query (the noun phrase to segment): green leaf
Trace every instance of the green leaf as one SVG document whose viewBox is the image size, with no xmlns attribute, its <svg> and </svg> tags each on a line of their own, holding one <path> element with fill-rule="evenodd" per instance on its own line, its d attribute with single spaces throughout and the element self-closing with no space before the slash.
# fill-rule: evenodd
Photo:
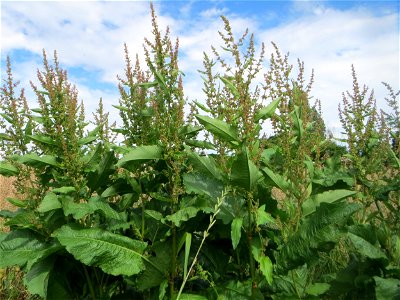
<svg viewBox="0 0 400 300">
<path fill-rule="evenodd" d="M 115 105 L 111 105 L 115 108 L 116 108 L 121 111 L 129 112 L 129 109 L 127 107 L 123 106 Z"/>
<path fill-rule="evenodd" d="M 140 273 L 144 268 L 144 263 L 142 259 L 142 255 L 147 246 L 146 242 L 135 240 L 97 228 L 84 229 L 71 225 L 65 225 L 51 235 L 58 239 L 61 244 L 66 247 L 67 251 L 73 255 L 76 259 L 89 266 L 93 266 L 101 268 L 105 273 L 113 275 L 125 275 L 129 276 Z"/>
<path fill-rule="evenodd" d="M 234 162 L 232 166 L 231 176 L 232 182 L 240 186 L 249 191 L 251 191 L 255 186 L 257 182 L 262 176 L 256 165 L 249 159 L 247 149 L 240 154 Z"/>
<path fill-rule="evenodd" d="M 306 292 L 309 295 L 317 297 L 318 296 L 322 295 L 330 289 L 330 284 L 326 283 L 313 283 L 311 286 L 307 287 Z"/>
<path fill-rule="evenodd" d="M 37 217 L 33 211 L 27 210 L 19 210 L 15 213 L 17 214 L 5 223 L 6 226 L 16 226 L 22 228 L 35 228 L 35 224 L 37 223 Z"/>
<path fill-rule="evenodd" d="M 212 111 L 212 110 L 208 108 L 204 105 L 198 102 L 198 101 L 194 101 L 192 102 L 202 110 L 206 112 L 211 113 Z"/>
<path fill-rule="evenodd" d="M 379 300 L 390 300 L 388 299 L 396 300 L 400 299 L 400 280 L 393 278 L 382 278 L 377 276 L 373 276 L 376 285 L 375 290 L 376 299 Z"/>
<path fill-rule="evenodd" d="M 152 81 L 154 82 L 149 82 L 139 83 L 138 86 L 142 87 L 147 89 L 148 88 L 154 87 L 158 85 L 158 82 L 156 81 Z"/>
<path fill-rule="evenodd" d="M 48 145 L 52 146 L 56 146 L 57 145 L 55 141 L 50 137 L 49 136 L 36 134 L 37 135 L 28 135 L 29 138 L 34 141 L 37 142 Z"/>
<path fill-rule="evenodd" d="M 291 114 L 292 115 L 292 119 L 296 134 L 298 139 L 300 140 L 303 136 L 304 133 L 303 122 L 300 115 L 300 110 L 299 106 L 295 105 L 295 109 L 294 110 Z"/>
<path fill-rule="evenodd" d="M 179 300 L 206 300 L 209 299 L 204 296 L 195 294 L 183 293 L 182 293 L 179 298 Z"/>
<path fill-rule="evenodd" d="M 72 215 L 75 220 L 78 220 L 89 214 L 92 214 L 95 210 L 89 203 L 85 202 L 79 203 L 81 202 L 75 202 L 73 198 L 69 196 L 63 195 L 60 199 L 62 206 L 63 211 L 65 216 L 67 216 Z"/>
<path fill-rule="evenodd" d="M 53 189 L 52 192 L 56 194 L 68 194 L 76 192 L 76 188 L 72 186 L 64 186 L 62 187 Z"/>
<path fill-rule="evenodd" d="M 348 232 L 348 236 L 359 253 L 369 258 L 374 259 L 382 259 L 387 260 L 387 258 L 385 254 L 381 249 L 376 247 L 364 239 L 350 232 Z"/>
<path fill-rule="evenodd" d="M 110 204 L 105 201 L 100 197 L 93 197 L 89 199 L 88 203 L 92 210 L 102 212 L 103 214 L 106 218 L 118 220 L 122 218 L 120 216 L 110 205 Z"/>
<path fill-rule="evenodd" d="M 196 115 L 197 120 L 210 132 L 212 133 L 219 138 L 225 141 L 230 142 L 238 142 L 240 141 L 238 137 L 237 131 L 235 129 L 225 122 L 221 120 L 212 118 L 207 116 Z"/>
<path fill-rule="evenodd" d="M 184 278 L 186 278 L 188 269 L 189 258 L 191 246 L 192 237 L 191 233 L 186 232 L 185 235 L 185 252 L 184 269 Z"/>
<path fill-rule="evenodd" d="M 257 209 L 257 225 L 262 225 L 268 223 L 275 223 L 275 220 L 269 213 L 265 212 L 265 204 L 263 205 Z"/>
<path fill-rule="evenodd" d="M 237 99 L 241 98 L 240 97 L 240 95 L 236 87 L 231 81 L 224 77 L 220 76 L 219 77 L 224 84 L 228 89 L 234 96 Z"/>
<path fill-rule="evenodd" d="M 161 285 L 167 278 L 171 263 L 172 257 L 172 246 L 171 241 L 168 240 L 164 242 L 157 242 L 152 245 L 151 249 L 149 249 L 149 253 L 153 253 L 153 256 L 147 258 L 145 262 L 146 269 L 138 278 L 137 283 L 139 291 L 146 290 L 153 287 L 157 287 Z"/>
<path fill-rule="evenodd" d="M 8 202 L 17 207 L 18 207 L 22 208 L 27 207 L 28 203 L 28 201 L 26 201 L 14 198 L 11 198 L 7 197 L 9 198 L 4 199 Z"/>
<path fill-rule="evenodd" d="M 186 139 L 185 142 L 185 144 L 190 146 L 199 148 L 204 149 L 215 150 L 215 146 L 211 143 L 206 141 L 202 141 L 189 139 Z"/>
<path fill-rule="evenodd" d="M 262 169 L 262 171 L 268 178 L 272 180 L 272 182 L 284 192 L 288 191 L 288 190 L 290 187 L 290 183 L 282 176 L 273 172 L 273 171 L 266 167 Z"/>
<path fill-rule="evenodd" d="M 272 117 L 278 105 L 281 100 L 281 98 L 280 98 L 271 102 L 268 106 L 264 107 L 257 111 L 257 112 L 255 115 L 255 122 L 257 122 L 262 119 L 264 120 Z"/>
<path fill-rule="evenodd" d="M 19 170 L 15 166 L 10 163 L 6 162 L 0 162 L 0 175 L 7 176 L 15 176 L 19 174 Z"/>
<path fill-rule="evenodd" d="M 273 279 L 273 266 L 272 262 L 268 256 L 261 256 L 259 260 L 259 266 L 262 273 L 266 279 L 269 285 L 270 284 L 271 286 Z"/>
<path fill-rule="evenodd" d="M 95 170 L 95 171 L 91 172 L 87 184 L 93 192 L 94 191 L 96 190 L 100 187 L 106 184 L 107 184 L 108 178 L 114 171 L 115 167 L 116 157 L 115 159 L 114 151 L 108 151 L 103 157 L 102 159 Z"/>
<path fill-rule="evenodd" d="M 55 257 L 56 256 L 52 256 L 35 263 L 29 271 L 24 278 L 24 282 L 28 289 L 31 294 L 36 294 L 45 299 L 47 299 L 47 293 L 49 277 L 54 265 Z"/>
<path fill-rule="evenodd" d="M 236 218 L 232 221 L 231 226 L 231 237 L 233 249 L 236 249 L 240 241 L 241 237 L 241 230 L 242 228 L 243 218 Z"/>
<path fill-rule="evenodd" d="M 48 155 L 38 156 L 38 155 L 34 153 L 30 153 L 22 156 L 13 156 L 13 159 L 23 164 L 37 168 L 43 168 L 48 166 L 59 167 L 56 157 Z"/>
<path fill-rule="evenodd" d="M 89 144 L 97 139 L 97 136 L 88 136 L 86 137 L 81 138 L 77 141 L 78 145 L 80 145 L 81 146 Z"/>
<path fill-rule="evenodd" d="M 52 192 L 49 192 L 42 200 L 37 209 L 38 212 L 44 213 L 52 210 L 61 208 L 62 206 L 56 194 Z"/>
<path fill-rule="evenodd" d="M 318 206 L 322 203 L 332 203 L 334 202 L 353 195 L 357 192 L 354 191 L 341 189 L 337 189 L 335 190 L 331 190 L 318 194 L 313 195 L 306 200 L 302 205 L 302 207 L 303 215 L 306 216 L 314 212 Z"/>
<path fill-rule="evenodd" d="M 201 156 L 198 154 L 194 152 L 190 152 L 188 156 L 190 164 L 192 164 L 195 170 L 208 176 L 218 179 L 222 179 L 222 176 L 220 171 L 219 170 L 215 161 L 213 157 L 207 156 Z"/>
<path fill-rule="evenodd" d="M 171 215 L 166 216 L 165 219 L 165 220 L 173 222 L 176 225 L 174 226 L 180 227 L 182 222 L 184 222 L 190 219 L 191 218 L 195 217 L 200 210 L 199 208 L 193 207 L 186 207 L 179 210 L 175 213 Z"/>
<path fill-rule="evenodd" d="M 0 242 L 0 268 L 3 268 L 16 265 L 21 266 L 27 265 L 28 270 L 38 261 L 61 249 L 60 245 L 53 243 L 46 243 L 39 240 L 37 236 L 30 231 L 25 229 L 23 230 L 16 230 L 8 233 L 7 237 Z"/>
<path fill-rule="evenodd" d="M 187 173 L 183 174 L 183 182 L 187 193 L 192 193 L 201 195 L 205 195 L 215 200 L 220 196 L 224 188 L 223 182 L 211 177 L 205 176 L 204 174 L 196 172 L 197 173 Z"/>
<path fill-rule="evenodd" d="M 117 166 L 119 167 L 123 167 L 130 163 L 135 162 L 141 162 L 151 160 L 161 159 L 163 158 L 162 151 L 161 147 L 160 147 L 156 145 L 148 145 L 144 146 L 139 146 L 129 151 L 123 158 L 118 161 Z"/>
</svg>

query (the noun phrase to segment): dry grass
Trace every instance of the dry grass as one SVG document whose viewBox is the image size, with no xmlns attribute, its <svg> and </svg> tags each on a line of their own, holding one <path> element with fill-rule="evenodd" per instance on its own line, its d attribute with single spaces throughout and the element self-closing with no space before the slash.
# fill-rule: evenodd
<svg viewBox="0 0 400 300">
<path fill-rule="evenodd" d="M 16 192 L 13 185 L 15 178 L 10 177 L 6 177 L 0 176 L 0 210 L 6 209 L 11 210 L 15 209 L 15 207 L 9 203 L 6 199 L 6 198 L 11 197 L 16 197 Z"/>
</svg>

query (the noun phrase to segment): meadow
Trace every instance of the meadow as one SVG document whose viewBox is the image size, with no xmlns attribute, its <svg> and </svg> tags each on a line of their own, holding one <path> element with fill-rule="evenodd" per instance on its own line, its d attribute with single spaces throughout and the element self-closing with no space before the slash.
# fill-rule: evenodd
<svg viewBox="0 0 400 300">
<path fill-rule="evenodd" d="M 290 65 L 288 57 L 273 43 L 274 51 L 266 64 L 263 47 L 255 49 L 253 35 L 234 36 L 229 21 L 223 17 L 224 31 L 219 33 L 223 47 L 204 54 L 204 68 L 200 71 L 206 103 L 187 100 L 179 67 L 179 43 L 172 41 L 168 30 L 160 30 L 152 9 L 153 38 L 145 40 L 144 66 L 132 59 L 125 46 L 125 68 L 119 78 L 120 99 L 115 105 L 119 112 L 122 125 L 110 124 L 101 100 L 92 122 L 94 129 L 88 131 L 83 102 L 79 100 L 77 90 L 61 67 L 56 51 L 51 61 L 43 50 L 43 67 L 38 74 L 39 86 L 31 85 L 37 98 L 36 106 L 30 107 L 22 89 L 13 79 L 10 59 L 1 92 L 0 111 L 0 188 L 0 237 L 1 299 L 348 299 L 400 299 L 400 113 L 397 93 L 387 84 L 387 103 L 391 111 L 378 111 L 373 93 L 358 81 L 355 67 L 349 66 L 353 79 L 353 89 L 344 93 L 338 112 L 346 138 L 339 141 L 327 133 L 318 101 L 311 103 L 313 76 L 305 78 L 305 64 L 299 60 L 297 66 Z M 272 126 L 273 134 L 267 136 L 262 132 L 267 123 Z M 263 83 L 254 82 L 258 74 L 263 74 Z"/>
</svg>

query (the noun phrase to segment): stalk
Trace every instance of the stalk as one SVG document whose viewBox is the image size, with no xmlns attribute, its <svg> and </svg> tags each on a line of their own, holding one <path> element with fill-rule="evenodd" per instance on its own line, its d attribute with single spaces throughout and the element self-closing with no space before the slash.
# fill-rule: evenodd
<svg viewBox="0 0 400 300">
<path fill-rule="evenodd" d="M 255 300 L 255 291 L 256 287 L 255 278 L 255 263 L 251 248 L 252 234 L 252 203 L 251 198 L 249 198 L 248 202 L 248 209 L 249 225 L 247 234 L 248 246 L 249 254 L 250 272 L 252 280 L 252 290 L 251 294 L 252 294 L 251 298 Z"/>
<path fill-rule="evenodd" d="M 88 273 L 86 265 L 83 265 L 83 268 L 84 272 L 89 288 L 92 300 L 96 300 L 96 297 L 92 283 Z"/>
<path fill-rule="evenodd" d="M 224 190 L 222 193 L 220 198 L 218 198 L 217 203 L 214 208 L 214 212 L 212 216 L 210 216 L 210 220 L 208 228 L 204 231 L 203 236 L 203 238 L 194 258 L 185 278 L 184 279 L 177 296 L 176 300 L 179 300 L 182 292 L 186 283 L 197 260 L 199 254 L 205 241 L 209 234 L 209 232 L 216 221 L 216 218 L 220 210 L 220 208 L 226 196 L 228 190 Z"/>
</svg>

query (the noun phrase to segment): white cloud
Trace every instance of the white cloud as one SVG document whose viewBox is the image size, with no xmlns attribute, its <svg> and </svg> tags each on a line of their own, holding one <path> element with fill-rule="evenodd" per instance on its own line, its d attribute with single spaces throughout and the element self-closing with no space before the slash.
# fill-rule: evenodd
<svg viewBox="0 0 400 300">
<path fill-rule="evenodd" d="M 395 89 L 399 90 L 399 49 L 398 16 L 395 12 L 375 17 L 372 12 L 362 9 L 355 9 L 343 11 L 325 8 L 318 4 L 317 11 L 311 9 L 313 4 L 308 2 L 308 7 L 312 12 L 281 26 L 264 31 L 259 36 L 261 40 L 276 42 L 282 51 L 289 51 L 292 59 L 299 58 L 305 62 L 306 68 L 315 70 L 315 83 L 313 91 L 314 96 L 322 100 L 323 115 L 328 127 L 338 127 L 338 114 L 337 107 L 342 98 L 341 93 L 352 88 L 351 65 L 354 64 L 360 84 L 366 84 L 375 90 L 378 107 L 386 107 L 384 99 L 387 90 L 380 84 L 382 80 L 392 85 Z"/>
<path fill-rule="evenodd" d="M 289 51 L 293 62 L 298 57 L 304 61 L 308 71 L 314 67 L 316 78 L 313 95 L 322 100 L 323 113 L 329 127 L 338 126 L 337 104 L 341 101 L 341 93 L 352 86 L 351 71 L 350 66 L 354 64 L 361 83 L 365 83 L 375 89 L 379 106 L 384 106 L 383 99 L 386 94 L 380 82 L 384 80 L 399 90 L 399 46 L 398 13 L 390 11 L 376 15 L 367 8 L 340 10 L 326 7 L 323 2 L 307 1 L 294 1 L 291 14 L 296 13 L 299 17 L 265 30 L 262 18 L 257 19 L 241 15 L 239 11 L 229 11 L 229 5 L 222 2 L 212 3 L 205 9 L 196 12 L 193 1 L 179 5 L 181 17 L 174 19 L 169 14 L 162 1 L 155 4 L 160 29 L 170 26 L 172 39 L 179 35 L 181 56 L 179 65 L 187 75 L 185 79 L 185 95 L 192 99 L 201 99 L 202 82 L 197 70 L 202 69 L 203 51 L 211 54 L 210 45 L 218 47 L 221 43 L 218 31 L 223 29 L 223 23 L 219 17 L 220 13 L 227 15 L 236 36 L 240 37 L 246 28 L 255 33 L 257 44 L 264 41 L 270 51 L 269 41 L 275 41 L 284 53 Z M 94 109 L 101 95 L 106 103 L 117 104 L 116 74 L 123 74 L 124 66 L 123 42 L 127 43 L 133 61 L 136 53 L 143 54 L 143 37 L 151 37 L 151 23 L 149 2 L 73 1 L 75 2 L 2 2 L 2 18 L 1 41 L 2 58 L 16 49 L 24 49 L 40 55 L 43 48 L 47 49 L 50 58 L 53 50 L 57 49 L 60 62 L 66 67 L 81 67 L 89 72 L 94 70 L 100 74 L 100 79 L 115 86 L 115 92 L 101 87 L 92 90 L 85 82 L 75 78 L 80 94 L 85 101 L 88 110 Z M 15 77 L 21 79 L 24 86 L 29 87 L 28 81 L 35 78 L 36 69 L 40 62 L 20 61 L 14 65 Z M 274 11 L 267 18 L 274 18 Z M 113 112 L 113 118 L 118 118 Z"/>
</svg>

